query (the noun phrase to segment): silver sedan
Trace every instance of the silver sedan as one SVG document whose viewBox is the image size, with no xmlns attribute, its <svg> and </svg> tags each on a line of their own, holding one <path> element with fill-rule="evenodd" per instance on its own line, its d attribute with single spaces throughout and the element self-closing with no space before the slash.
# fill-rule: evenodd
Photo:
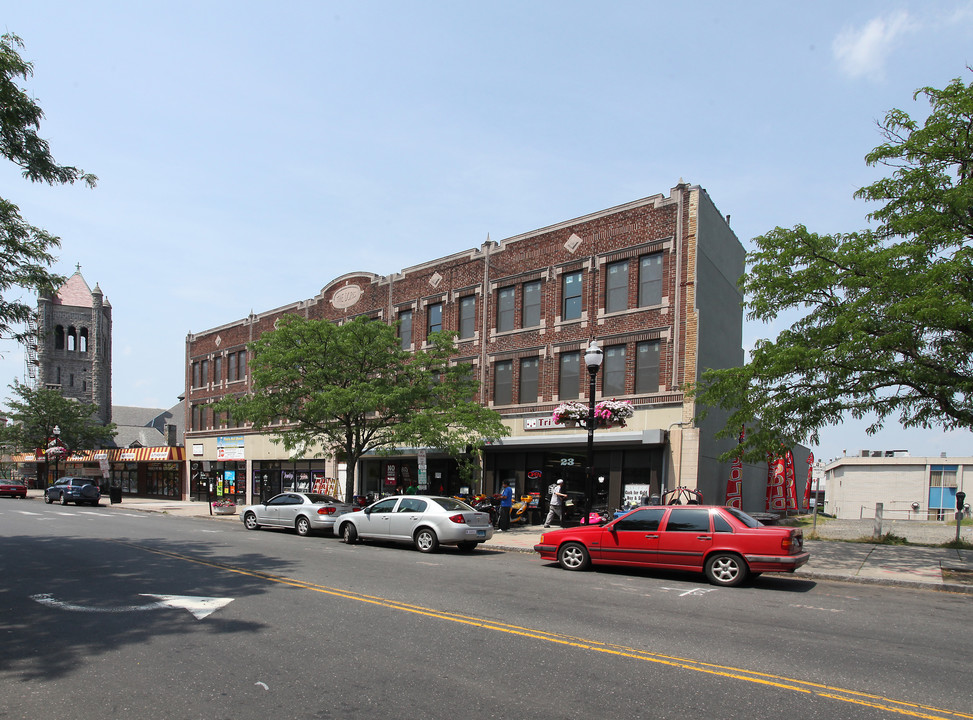
<svg viewBox="0 0 973 720">
<path fill-rule="evenodd" d="M 347 543 L 353 543 L 364 538 L 412 543 L 421 552 L 434 552 L 440 544 L 455 545 L 462 551 L 471 551 L 479 544 L 488 540 L 494 535 L 489 513 L 478 512 L 464 502 L 448 497 L 413 495 L 387 497 L 357 512 L 338 516 L 333 531 Z"/>
<path fill-rule="evenodd" d="M 264 504 L 257 504 L 245 507 L 241 515 L 241 520 L 247 529 L 256 530 L 263 526 L 274 527 L 294 528 L 298 535 L 305 536 L 316 530 L 332 531 L 337 517 L 353 510 L 353 506 L 323 494 L 288 492 L 277 495 Z"/>
</svg>

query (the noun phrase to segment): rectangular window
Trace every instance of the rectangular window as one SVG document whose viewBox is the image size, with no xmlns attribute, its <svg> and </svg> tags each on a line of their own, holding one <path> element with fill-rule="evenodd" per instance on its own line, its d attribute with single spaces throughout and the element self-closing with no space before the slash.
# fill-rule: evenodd
<svg viewBox="0 0 973 720">
<path fill-rule="evenodd" d="M 195 388 L 200 387 L 200 366 L 199 362 L 194 362 L 192 365 L 192 387 Z M 59 377 L 58 380 L 59 383 Z"/>
<path fill-rule="evenodd" d="M 539 326 L 541 318 L 541 283 L 539 280 L 523 283 L 522 313 L 522 327 L 526 328 Z"/>
<path fill-rule="evenodd" d="M 523 358 L 520 363 L 519 403 L 536 403 L 538 399 L 539 373 L 539 357 Z"/>
<path fill-rule="evenodd" d="M 957 476 L 958 466 L 953 465 L 949 466 L 943 465 L 932 465 L 930 471 L 930 487 L 957 487 Z"/>
<path fill-rule="evenodd" d="M 510 331 L 514 329 L 515 306 L 515 287 L 508 287 L 497 290 L 497 306 L 496 329 L 499 332 Z"/>
<path fill-rule="evenodd" d="M 660 362 L 660 341 L 638 342 L 635 373 L 635 392 L 641 394 L 659 392 Z"/>
<path fill-rule="evenodd" d="M 222 356 L 217 356 L 214 360 L 214 382 L 218 384 L 222 382 L 223 368 L 223 360 Z"/>
<path fill-rule="evenodd" d="M 460 339 L 466 339 L 474 337 L 475 331 L 475 295 L 471 295 L 460 298 L 459 306 L 459 335 Z"/>
<path fill-rule="evenodd" d="M 437 303 L 429 306 L 427 312 L 427 318 L 428 334 L 431 335 L 432 333 L 441 332 L 443 328 L 443 307 L 441 303 Z"/>
<path fill-rule="evenodd" d="M 410 349 L 412 342 L 412 330 L 413 314 L 412 310 L 404 310 L 399 313 L 399 319 L 398 336 L 401 342 L 401 347 L 404 351 Z"/>
<path fill-rule="evenodd" d="M 197 430 L 201 429 L 200 420 L 200 405 L 193 405 L 192 410 L 192 430 Z"/>
<path fill-rule="evenodd" d="M 507 405 L 512 404 L 513 400 L 512 396 L 513 384 L 513 361 L 507 360 L 494 363 L 494 405 Z"/>
<path fill-rule="evenodd" d="M 662 301 L 662 253 L 655 253 L 640 258 L 639 273 L 639 307 L 660 305 Z"/>
<path fill-rule="evenodd" d="M 567 320 L 580 319 L 582 314 L 582 271 L 577 271 L 572 273 L 564 274 L 562 281 L 562 320 Z"/>
<path fill-rule="evenodd" d="M 629 262 L 627 260 L 608 264 L 605 283 L 605 313 L 617 312 L 628 309 Z"/>
<path fill-rule="evenodd" d="M 625 370 L 626 350 L 624 345 L 605 347 L 604 356 L 602 386 L 602 393 L 606 398 L 625 394 L 625 380 L 626 374 Z"/>
<path fill-rule="evenodd" d="M 209 381 L 209 360 L 202 360 L 200 366 L 201 364 L 201 386 L 205 386 Z"/>
<path fill-rule="evenodd" d="M 237 362 L 236 353 L 227 353 L 227 381 L 232 382 L 237 380 L 236 374 L 237 372 Z"/>
<path fill-rule="evenodd" d="M 245 380 L 247 371 L 247 355 L 246 351 L 241 351 L 237 353 L 238 363 L 238 380 Z"/>
<path fill-rule="evenodd" d="M 568 352 L 566 353 L 561 353 L 559 359 L 559 379 L 558 384 L 559 400 L 569 400 L 579 398 L 580 376 L 580 352 Z"/>
</svg>

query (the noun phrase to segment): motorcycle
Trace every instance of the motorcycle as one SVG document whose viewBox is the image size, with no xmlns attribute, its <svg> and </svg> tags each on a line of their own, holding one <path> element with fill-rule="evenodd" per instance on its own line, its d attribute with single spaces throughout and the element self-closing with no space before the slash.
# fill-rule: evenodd
<svg viewBox="0 0 973 720">
<path fill-rule="evenodd" d="M 494 504 L 494 500 L 485 495 L 477 495 L 468 502 L 475 510 L 489 514 L 491 524 L 496 526 L 499 516 L 499 499 Z"/>
</svg>

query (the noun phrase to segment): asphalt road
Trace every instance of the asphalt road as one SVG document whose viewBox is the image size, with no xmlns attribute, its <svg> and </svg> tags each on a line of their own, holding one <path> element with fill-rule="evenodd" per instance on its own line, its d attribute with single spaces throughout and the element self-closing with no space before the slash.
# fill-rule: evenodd
<svg viewBox="0 0 973 720">
<path fill-rule="evenodd" d="M 697 576 L 629 571 L 566 572 L 526 554 L 480 550 L 467 556 L 449 548 L 429 556 L 400 546 L 346 545 L 327 537 L 301 538 L 284 531 L 248 532 L 238 523 L 10 501 L 0 504 L 0 718 L 92 719 L 97 718 L 504 718 L 647 717 L 776 718 L 968 718 L 973 709 L 969 632 L 972 596 L 763 576 L 751 586 L 734 589 L 713 588 Z"/>
</svg>

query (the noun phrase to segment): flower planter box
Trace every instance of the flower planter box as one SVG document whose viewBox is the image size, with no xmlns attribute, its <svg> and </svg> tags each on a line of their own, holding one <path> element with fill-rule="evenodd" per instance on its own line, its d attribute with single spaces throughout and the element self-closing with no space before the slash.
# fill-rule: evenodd
<svg viewBox="0 0 973 720">
<path fill-rule="evenodd" d="M 213 506 L 212 509 L 214 514 L 219 515 L 231 515 L 236 514 L 236 505 L 232 506 Z"/>
</svg>

